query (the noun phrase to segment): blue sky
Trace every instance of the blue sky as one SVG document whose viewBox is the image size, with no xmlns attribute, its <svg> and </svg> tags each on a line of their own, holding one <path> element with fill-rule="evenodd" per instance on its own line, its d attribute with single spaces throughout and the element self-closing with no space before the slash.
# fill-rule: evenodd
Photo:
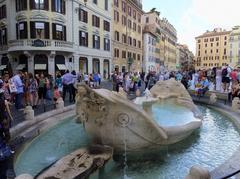
<svg viewBox="0 0 240 179">
<path fill-rule="evenodd" d="M 191 50 L 195 53 L 195 37 L 203 33 L 207 30 L 212 30 L 215 28 L 220 27 L 224 29 L 229 30 L 236 25 L 240 25 L 240 13 L 239 9 L 240 5 L 240 0 L 143 0 L 143 10 L 148 11 L 154 7 L 161 12 L 160 18 L 166 17 L 174 26 L 177 30 L 178 34 L 178 42 L 183 44 L 187 44 Z"/>
</svg>

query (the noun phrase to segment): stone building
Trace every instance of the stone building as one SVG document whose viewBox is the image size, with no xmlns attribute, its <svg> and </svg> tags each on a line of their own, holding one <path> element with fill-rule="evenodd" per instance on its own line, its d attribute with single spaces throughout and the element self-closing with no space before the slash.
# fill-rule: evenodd
<svg viewBox="0 0 240 179">
<path fill-rule="evenodd" d="M 33 73 L 44 73 L 54 75 L 56 71 L 63 71 L 67 69 L 90 73 L 99 72 L 107 78 L 111 70 L 111 0 L 99 1 L 95 0 L 93 1 L 81 0 L 77 1 L 59 0 L 1 0 L 0 5 L 4 15 L 0 19 L 0 33 L 1 37 L 0 48 L 0 71 L 6 70 L 11 71 L 21 70 Z"/>
<path fill-rule="evenodd" d="M 177 33 L 174 27 L 170 24 L 166 18 L 161 19 L 160 16 L 160 12 L 156 11 L 155 7 L 152 10 L 144 14 L 142 19 L 144 31 L 143 30 L 144 56 L 143 62 L 145 69 L 146 72 L 153 70 L 157 72 L 159 71 L 160 67 L 160 66 L 164 66 L 169 69 L 171 70 L 175 70 L 176 68 L 176 49 L 177 37 Z M 154 68 L 150 66 L 155 66 Z M 155 63 L 155 65 L 152 64 Z"/>
<path fill-rule="evenodd" d="M 225 66 L 225 65 L 230 63 L 229 56 L 229 36 L 231 31 L 227 31 L 220 28 L 217 28 L 212 31 L 208 31 L 201 35 L 195 38 L 196 40 L 196 53 L 195 68 L 198 69 L 207 69 L 215 67 L 220 67 Z"/>
<path fill-rule="evenodd" d="M 177 44 L 177 54 L 176 52 L 177 60 L 177 69 L 180 70 L 188 70 L 193 68 L 194 56 L 193 54 L 189 49 L 187 45 Z"/>
<path fill-rule="evenodd" d="M 229 63 L 231 67 L 236 68 L 234 67 L 239 67 L 240 65 L 240 26 L 234 26 L 230 34 L 229 41 L 229 59 L 230 63 Z"/>
<path fill-rule="evenodd" d="M 125 72 L 128 71 L 133 71 L 137 72 L 142 71 L 142 25 L 141 20 L 143 12 L 142 9 L 142 0 L 113 0 L 112 17 L 113 17 L 112 28 L 113 26 L 112 33 L 112 41 L 113 51 L 112 49 L 113 57 L 113 67 L 115 71 Z"/>
</svg>

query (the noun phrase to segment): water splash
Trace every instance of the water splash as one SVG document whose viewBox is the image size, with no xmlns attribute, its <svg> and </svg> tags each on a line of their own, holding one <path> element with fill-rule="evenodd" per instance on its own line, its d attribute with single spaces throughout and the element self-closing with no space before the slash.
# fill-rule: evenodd
<svg viewBox="0 0 240 179">
<path fill-rule="evenodd" d="M 127 147 L 126 132 L 126 128 L 124 125 L 123 133 L 124 133 L 123 137 L 124 145 L 124 154 L 123 155 L 124 159 L 124 163 L 122 164 L 124 164 L 123 173 L 123 179 L 129 179 L 129 177 L 127 175 L 127 171 L 128 167 L 127 162 Z"/>
</svg>

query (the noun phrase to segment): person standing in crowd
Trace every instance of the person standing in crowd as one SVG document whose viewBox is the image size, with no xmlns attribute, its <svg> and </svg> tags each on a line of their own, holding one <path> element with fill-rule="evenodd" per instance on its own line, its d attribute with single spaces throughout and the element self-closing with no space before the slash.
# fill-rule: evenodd
<svg viewBox="0 0 240 179">
<path fill-rule="evenodd" d="M 24 89 L 24 85 L 21 78 L 22 76 L 22 72 L 19 71 L 13 78 L 13 82 L 15 85 L 17 90 L 15 98 L 15 106 L 17 110 L 19 110 L 23 108 L 23 103 L 22 105 L 23 99 Z"/>
<path fill-rule="evenodd" d="M 87 86 L 89 83 L 89 77 L 87 73 L 84 73 L 84 81 Z"/>
<path fill-rule="evenodd" d="M 72 93 L 71 86 L 73 82 L 73 78 L 74 78 L 73 76 L 69 71 L 68 69 L 65 74 L 64 74 L 62 78 L 63 88 L 63 102 L 65 99 L 66 94 L 68 91 L 69 95 L 69 102 L 72 102 Z"/>
<path fill-rule="evenodd" d="M 8 102 L 12 102 L 12 98 L 10 93 L 9 84 L 9 74 L 7 73 L 4 74 L 4 80 L 3 78 L 4 82 L 3 84 L 4 96 L 5 100 L 10 101 Z"/>
<path fill-rule="evenodd" d="M 38 84 L 36 79 L 34 78 L 32 73 L 30 73 L 28 74 L 29 78 L 29 84 L 28 91 L 29 89 L 28 93 L 29 91 L 30 104 L 33 108 L 34 110 L 37 106 L 38 98 Z"/>
<path fill-rule="evenodd" d="M 56 86 L 58 87 L 58 90 L 60 93 L 61 94 L 63 90 L 62 81 L 61 73 L 59 71 L 56 76 L 55 85 Z"/>
<path fill-rule="evenodd" d="M 224 91 L 222 92 L 228 92 L 230 83 L 231 82 L 230 77 L 231 69 L 228 65 L 227 63 L 226 67 L 223 67 L 222 72 L 222 87 Z"/>
<path fill-rule="evenodd" d="M 221 68 L 217 68 L 216 71 L 216 79 L 215 77 L 216 89 L 215 87 L 216 91 L 221 91 L 222 87 L 221 83 L 222 81 L 222 72 Z"/>
<path fill-rule="evenodd" d="M 101 84 L 102 78 L 101 73 L 98 73 L 99 82 L 99 86 L 101 86 Z"/>
<path fill-rule="evenodd" d="M 74 69 L 71 74 L 72 74 L 72 83 L 70 85 L 72 93 L 72 100 L 69 102 L 74 102 L 75 104 L 76 90 L 75 85 L 77 82 L 77 75 Z"/>
<path fill-rule="evenodd" d="M 98 73 L 94 73 L 93 78 L 94 83 L 94 87 L 97 88 L 99 85 L 99 78 Z"/>
<path fill-rule="evenodd" d="M 41 74 L 38 81 L 38 91 L 39 103 L 37 104 L 45 104 L 46 90 L 46 81 L 44 75 L 45 74 Z"/>
<path fill-rule="evenodd" d="M 53 97 L 53 98 L 55 105 L 57 101 L 61 96 L 61 95 L 58 89 L 58 88 L 57 84 L 54 88 Z"/>
</svg>

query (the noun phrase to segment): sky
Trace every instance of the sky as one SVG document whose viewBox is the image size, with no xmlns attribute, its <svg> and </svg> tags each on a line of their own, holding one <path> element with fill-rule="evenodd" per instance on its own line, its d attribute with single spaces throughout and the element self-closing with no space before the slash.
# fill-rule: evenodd
<svg viewBox="0 0 240 179">
<path fill-rule="evenodd" d="M 145 13 L 154 7 L 161 13 L 160 16 L 161 18 L 166 17 L 172 25 L 176 28 L 178 37 L 178 42 L 182 44 L 188 44 L 190 51 L 191 49 L 195 55 L 195 37 L 202 34 L 208 30 L 212 30 L 219 27 L 227 30 L 231 30 L 233 26 L 240 25 L 240 0 L 143 0 L 143 8 Z"/>
</svg>

